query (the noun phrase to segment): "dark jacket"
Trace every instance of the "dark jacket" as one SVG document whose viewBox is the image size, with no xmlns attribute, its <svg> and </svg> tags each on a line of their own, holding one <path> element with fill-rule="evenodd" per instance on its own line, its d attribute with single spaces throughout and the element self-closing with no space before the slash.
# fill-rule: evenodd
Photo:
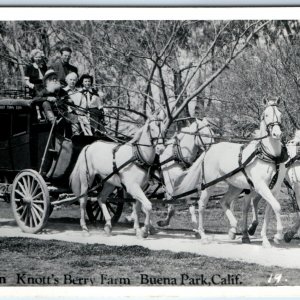
<svg viewBox="0 0 300 300">
<path fill-rule="evenodd" d="M 66 86 L 65 78 L 69 73 L 73 72 L 77 74 L 78 75 L 78 68 L 68 63 L 67 64 L 63 64 L 61 60 L 59 59 L 51 66 L 51 70 L 52 69 L 57 73 L 58 77 L 58 79 L 63 86 Z"/>
<path fill-rule="evenodd" d="M 40 91 L 43 87 L 43 83 L 42 79 L 39 79 L 39 71 L 32 65 L 34 64 L 30 64 L 26 66 L 25 71 L 25 77 L 28 77 L 30 83 L 34 84 L 34 89 L 30 89 L 30 94 L 31 96 L 35 96 L 39 90 Z M 42 64 L 40 68 L 42 75 L 46 74 L 47 68 L 46 64 Z"/>
</svg>

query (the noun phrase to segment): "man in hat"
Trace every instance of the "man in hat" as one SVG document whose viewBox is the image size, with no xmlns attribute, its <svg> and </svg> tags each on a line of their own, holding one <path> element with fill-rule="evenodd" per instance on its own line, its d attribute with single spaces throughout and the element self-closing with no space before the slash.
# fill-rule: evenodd
<svg viewBox="0 0 300 300">
<path fill-rule="evenodd" d="M 64 47 L 60 49 L 61 56 L 51 67 L 57 74 L 59 82 L 60 82 L 62 86 L 66 86 L 67 85 L 65 79 L 65 78 L 68 74 L 73 72 L 77 74 L 78 76 L 78 71 L 77 67 L 73 66 L 69 62 L 71 58 L 72 50 L 68 47 Z"/>
<path fill-rule="evenodd" d="M 97 88 L 93 87 L 93 76 L 87 74 L 83 74 L 79 81 L 79 85 L 81 86 L 80 91 L 83 96 L 80 104 L 79 102 L 79 106 L 87 111 L 87 117 L 89 121 L 90 126 L 92 127 L 94 132 L 98 130 L 99 131 L 104 130 L 103 126 L 104 120 L 103 103 L 101 99 Z"/>
<path fill-rule="evenodd" d="M 59 100 L 62 102 L 58 104 L 62 107 L 68 100 L 68 93 L 63 89 L 58 81 L 58 77 L 57 73 L 53 70 L 49 69 L 45 74 L 43 80 L 44 88 L 40 91 L 35 99 L 36 102 L 42 102 L 42 107 L 44 111 L 46 117 L 50 122 L 54 122 L 55 118 L 55 116 L 52 109 L 53 104 Z"/>
</svg>

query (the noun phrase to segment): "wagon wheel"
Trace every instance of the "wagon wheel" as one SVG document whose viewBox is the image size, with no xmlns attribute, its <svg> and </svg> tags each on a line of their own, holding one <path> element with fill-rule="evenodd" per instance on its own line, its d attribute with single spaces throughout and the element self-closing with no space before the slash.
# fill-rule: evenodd
<svg viewBox="0 0 300 300">
<path fill-rule="evenodd" d="M 124 193 L 122 189 L 115 189 L 113 193 L 108 197 L 106 204 L 109 212 L 112 218 L 112 220 L 111 218 L 112 223 L 116 223 L 119 219 L 122 213 L 124 203 L 119 201 L 120 198 L 124 199 Z M 98 221 L 102 222 L 101 223 L 105 221 L 103 213 L 101 208 L 99 205 L 98 201 L 88 201 L 86 206 L 86 210 L 88 218 L 89 218 L 90 222 L 94 223 Z"/>
<path fill-rule="evenodd" d="M 47 186 L 41 175 L 36 171 L 28 169 L 20 172 L 15 178 L 13 182 L 11 194 L 11 203 L 13 212 L 17 223 L 24 233 L 36 233 L 42 230 L 42 229 L 46 224 L 49 216 L 50 206 L 49 194 Z"/>
</svg>

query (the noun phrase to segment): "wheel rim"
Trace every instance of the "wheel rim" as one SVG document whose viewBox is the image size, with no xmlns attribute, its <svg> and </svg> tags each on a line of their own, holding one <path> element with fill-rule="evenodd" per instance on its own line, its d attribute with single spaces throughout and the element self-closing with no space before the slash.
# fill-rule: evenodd
<svg viewBox="0 0 300 300">
<path fill-rule="evenodd" d="M 49 196 L 47 188 L 45 183 L 42 178 L 37 172 L 33 171 L 25 171 L 22 173 L 18 174 L 14 181 L 11 196 L 13 209 L 16 220 L 18 224 L 24 231 L 29 232 L 36 232 L 40 230 L 44 226 L 49 214 Z"/>
</svg>

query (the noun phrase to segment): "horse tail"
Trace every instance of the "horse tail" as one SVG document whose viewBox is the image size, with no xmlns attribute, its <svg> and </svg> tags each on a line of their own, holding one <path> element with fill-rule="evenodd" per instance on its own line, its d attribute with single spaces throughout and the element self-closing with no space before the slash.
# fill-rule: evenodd
<svg viewBox="0 0 300 300">
<path fill-rule="evenodd" d="M 88 146 L 85 146 L 82 150 L 79 155 L 76 163 L 72 172 L 70 176 L 69 183 L 73 193 L 76 195 L 74 196 L 78 196 L 83 192 L 81 189 L 82 184 L 84 184 L 88 187 L 88 179 L 86 175 L 87 168 L 86 161 L 86 150 Z"/>
<path fill-rule="evenodd" d="M 174 188 L 173 195 L 175 196 L 185 192 L 187 192 L 193 189 L 197 186 L 199 186 L 202 182 L 202 164 L 206 153 L 204 151 L 201 156 L 194 162 L 190 168 L 183 172 L 181 176 L 178 177 L 174 184 Z"/>
</svg>

